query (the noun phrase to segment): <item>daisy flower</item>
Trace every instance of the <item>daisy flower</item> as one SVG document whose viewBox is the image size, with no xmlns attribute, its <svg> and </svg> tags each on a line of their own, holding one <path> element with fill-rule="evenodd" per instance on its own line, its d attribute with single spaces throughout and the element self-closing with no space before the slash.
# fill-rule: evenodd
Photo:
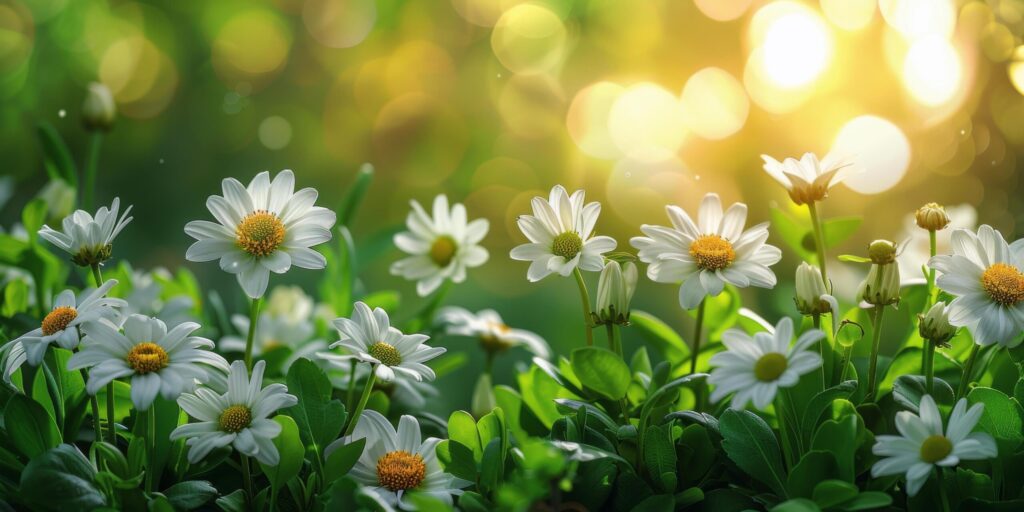
<svg viewBox="0 0 1024 512">
<path fill-rule="evenodd" d="M 147 411 L 158 394 L 169 400 L 174 400 L 182 393 L 194 389 L 195 381 L 206 382 L 211 371 L 228 372 L 228 363 L 224 358 L 208 349 L 213 348 L 213 343 L 207 339 L 190 335 L 201 326 L 193 322 L 185 322 L 169 330 L 162 320 L 140 315 L 131 315 L 125 320 L 123 335 L 116 325 L 108 321 L 93 322 L 83 327 L 86 335 L 82 343 L 83 348 L 68 360 L 68 370 L 89 368 L 89 376 L 86 386 L 87 392 L 94 395 L 105 385 L 118 378 L 131 377 L 131 400 L 139 411 Z"/>
<path fill-rule="evenodd" d="M 339 318 L 332 322 L 341 335 L 341 339 L 328 348 L 344 347 L 359 360 L 374 365 L 377 378 L 390 382 L 398 374 L 418 380 L 434 380 L 435 372 L 423 363 L 440 355 L 447 350 L 442 347 L 429 347 L 423 343 L 430 337 L 422 334 L 407 335 L 390 326 L 388 314 L 379 307 L 372 311 L 364 302 L 355 302 L 353 319 Z"/>
<path fill-rule="evenodd" d="M 824 337 L 824 332 L 817 329 L 810 330 L 801 335 L 791 348 L 790 342 L 794 332 L 792 320 L 786 317 L 779 322 L 773 332 L 759 332 L 751 336 L 738 329 L 730 329 L 723 334 L 722 341 L 728 350 L 715 354 L 710 360 L 710 365 L 715 367 L 708 379 L 708 384 L 716 386 L 710 397 L 713 402 L 717 402 L 734 392 L 731 404 L 732 409 L 743 409 L 750 400 L 757 409 L 764 409 L 773 401 L 779 388 L 788 388 L 796 385 L 800 377 L 820 367 L 823 362 L 820 355 L 806 349 Z"/>
<path fill-rule="evenodd" d="M 71 290 L 62 291 L 54 300 L 54 307 L 44 318 L 39 327 L 23 335 L 12 342 L 21 344 L 25 359 L 31 366 L 39 366 L 49 345 L 55 342 L 62 348 L 71 349 L 77 347 L 80 341 L 80 329 L 102 318 L 114 319 L 118 313 L 117 308 L 125 307 L 125 301 L 104 296 L 117 284 L 117 280 L 108 280 L 99 289 L 88 289 L 81 292 L 77 298 Z M 9 362 L 9 367 L 20 367 L 20 363 Z"/>
<path fill-rule="evenodd" d="M 291 365 L 299 358 L 311 359 L 314 354 L 327 348 L 327 344 L 323 340 L 313 339 L 315 328 L 312 316 L 314 307 L 312 299 L 297 286 L 277 286 L 271 292 L 267 302 L 267 307 L 259 314 L 252 353 L 256 357 L 278 347 L 287 347 L 291 353 L 281 366 L 281 370 L 286 373 Z M 219 348 L 223 351 L 245 352 L 246 344 L 245 337 L 231 335 L 223 337 L 219 343 Z M 239 333 L 248 333 L 251 319 L 244 315 L 233 315 L 231 320 Z"/>
<path fill-rule="evenodd" d="M 435 449 L 441 439 L 433 438 L 422 439 L 419 423 L 414 416 L 404 415 L 400 418 L 397 430 L 377 411 L 365 410 L 351 435 L 350 440 L 366 439 L 365 448 L 349 474 L 357 481 L 391 505 L 407 510 L 413 510 L 414 506 L 404 498 L 411 493 L 421 493 L 441 501 L 450 507 L 453 502 L 452 495 L 462 494 L 460 488 L 469 484 L 443 471 L 436 456 Z M 325 456 L 336 447 L 330 445 L 325 451 Z"/>
<path fill-rule="evenodd" d="M 523 215 L 518 218 L 517 225 L 530 242 L 513 248 L 510 254 L 512 259 L 532 262 L 528 271 L 528 279 L 532 282 L 539 281 L 554 272 L 566 277 L 575 270 L 600 271 L 604 267 L 603 254 L 616 248 L 616 241 L 608 236 L 592 236 L 601 208 L 600 202 L 592 202 L 584 205 L 585 192 L 579 189 L 570 196 L 560 184 L 551 189 L 549 200 L 534 196 L 532 203 L 533 215 Z"/>
<path fill-rule="evenodd" d="M 70 254 L 73 262 L 80 266 L 98 265 L 110 258 L 112 251 L 112 241 L 133 218 L 129 216 L 132 206 L 130 206 L 119 216 L 120 199 L 115 197 L 109 209 L 101 206 L 94 216 L 83 210 L 77 210 L 63 219 L 61 232 L 45 225 L 37 232 L 40 236 L 62 250 Z"/>
<path fill-rule="evenodd" d="M 1024 275 L 1021 271 L 1024 267 L 1024 240 L 1018 240 L 1010 246 L 999 232 L 987 225 L 982 225 L 975 234 L 965 229 L 956 229 L 952 235 L 952 255 L 939 255 L 930 259 L 929 266 L 941 273 L 937 279 L 937 286 L 957 297 L 949 304 L 949 322 L 954 326 L 967 327 L 978 344 L 984 346 L 996 343 L 1006 346 L 1014 346 L 1019 334 L 1024 328 Z"/>
<path fill-rule="evenodd" d="M 666 208 L 672 227 L 644 225 L 640 229 L 648 236 L 631 238 L 631 243 L 638 251 L 640 260 L 649 264 L 647 275 L 652 281 L 667 283 L 680 283 L 679 300 L 683 309 L 694 309 L 707 296 L 716 296 L 721 293 L 726 282 L 740 288 L 750 286 L 773 288 L 777 278 L 769 268 L 781 259 L 781 250 L 765 243 L 768 237 L 767 222 L 744 230 L 748 206 L 742 203 L 734 203 L 724 214 L 718 194 L 710 193 L 704 197 L 699 210 L 699 223 L 694 223 L 686 212 L 678 206 L 670 206 Z"/>
<path fill-rule="evenodd" d="M 830 154 L 820 161 L 814 153 L 805 153 L 801 159 L 786 158 L 782 163 L 767 155 L 761 155 L 764 162 L 763 169 L 775 180 L 785 187 L 794 203 L 801 205 L 827 199 L 829 189 L 855 173 L 850 163 Z"/>
<path fill-rule="evenodd" d="M 187 249 L 186 258 L 191 261 L 200 262 L 219 260 L 221 269 L 236 275 L 239 283 L 247 295 L 253 299 L 262 297 L 267 288 L 270 272 L 281 274 L 289 270 L 292 265 L 309 269 L 323 269 L 326 264 L 325 257 L 310 248 L 331 239 L 331 230 L 336 220 L 335 212 L 325 208 L 313 206 L 318 194 L 314 188 L 304 188 L 295 193 L 293 172 L 284 169 L 271 182 L 269 172 L 261 172 L 252 180 L 247 188 L 234 178 L 228 178 L 222 181 L 223 196 L 211 195 L 207 201 L 207 207 L 218 222 L 192 221 L 185 226 L 185 233 L 198 240 Z"/>
<path fill-rule="evenodd" d="M 450 335 L 463 336 L 477 339 L 484 350 L 489 353 L 502 352 L 513 347 L 522 346 L 538 357 L 546 359 L 550 358 L 550 350 L 548 345 L 542 337 L 530 331 L 512 328 L 505 324 L 500 315 L 495 311 L 490 309 L 482 310 L 474 314 L 469 310 L 459 307 L 446 307 L 439 311 L 437 317 L 437 322 L 446 326 L 446 333 Z"/>
<path fill-rule="evenodd" d="M 280 409 L 298 404 L 298 398 L 288 393 L 285 384 L 275 383 L 263 388 L 262 381 L 266 361 L 258 361 L 254 366 L 251 380 L 244 362 L 235 360 L 230 366 L 227 393 L 217 394 L 207 388 L 198 388 L 195 392 L 182 394 L 178 399 L 178 403 L 187 414 L 200 421 L 179 426 L 170 435 L 170 440 L 187 439 L 189 462 L 194 464 L 202 460 L 214 449 L 230 445 L 241 454 L 251 457 L 268 466 L 278 465 L 280 455 L 272 440 L 281 433 L 281 425 L 268 418 Z"/>
<path fill-rule="evenodd" d="M 466 269 L 481 266 L 488 258 L 488 252 L 479 244 L 488 232 L 489 224 L 485 218 L 468 221 L 465 207 L 458 203 L 449 208 L 448 198 L 441 193 L 434 199 L 432 216 L 427 213 L 417 201 L 411 201 L 412 209 L 406 220 L 408 230 L 394 235 L 394 245 L 411 256 L 394 263 L 390 268 L 391 274 L 417 281 L 417 293 L 421 296 L 426 296 L 438 288 L 444 280 L 449 279 L 455 283 L 464 282 L 466 275 Z"/>
<path fill-rule="evenodd" d="M 985 433 L 972 431 L 981 417 L 984 409 L 984 403 L 977 403 L 968 409 L 966 399 L 959 399 L 950 416 L 947 428 L 943 432 L 943 421 L 936 403 L 930 395 L 924 395 L 921 400 L 918 415 L 906 410 L 896 413 L 895 426 L 900 435 L 878 435 L 872 450 L 874 454 L 883 457 L 871 467 L 872 477 L 900 474 L 906 474 L 908 496 L 915 496 L 927 480 L 934 467 L 954 467 L 962 460 L 982 460 L 996 457 L 998 453 L 997 445 L 992 437 Z"/>
</svg>

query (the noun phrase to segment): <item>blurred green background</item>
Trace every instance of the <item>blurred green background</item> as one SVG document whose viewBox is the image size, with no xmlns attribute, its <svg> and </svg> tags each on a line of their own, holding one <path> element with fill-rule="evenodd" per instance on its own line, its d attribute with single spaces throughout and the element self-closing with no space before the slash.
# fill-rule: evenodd
<svg viewBox="0 0 1024 512">
<path fill-rule="evenodd" d="M 616 238 L 624 250 L 642 223 L 666 224 L 665 203 L 693 209 L 707 191 L 750 205 L 749 224 L 767 221 L 774 206 L 801 222 L 805 215 L 761 169 L 762 152 L 778 158 L 834 150 L 852 157 L 863 172 L 824 204 L 825 216 L 865 216 L 855 236 L 832 253 L 859 253 L 872 238 L 913 239 L 904 255 L 906 274 L 920 267 L 927 245 L 906 218 L 927 200 L 955 206 L 955 225 L 991 224 L 1012 239 L 1024 212 L 1019 200 L 1020 157 L 1024 154 L 1024 0 L 880 0 L 765 1 L 751 0 L 593 0 L 589 1 L 445 0 L 422 2 L 379 0 L 176 1 L 0 0 L 0 169 L 15 182 L 15 195 L 0 213 L 6 230 L 16 223 L 21 207 L 47 183 L 34 126 L 42 120 L 54 124 L 77 155 L 84 155 L 89 135 L 81 126 L 80 108 L 88 82 L 99 81 L 111 87 L 120 116 L 103 143 L 97 197 L 135 205 L 135 220 L 117 241 L 114 260 L 127 259 L 137 268 L 185 266 L 186 221 L 210 217 L 203 204 L 225 176 L 247 181 L 260 170 L 294 169 L 299 186 L 317 187 L 322 205 L 337 206 L 360 164 L 370 161 L 378 171 L 354 226 L 365 290 L 400 289 L 405 315 L 419 307 L 413 285 L 387 274 L 388 266 L 402 255 L 389 244 L 414 199 L 427 205 L 438 192 L 467 205 L 471 218 L 489 218 L 491 260 L 451 294 L 448 303 L 499 310 L 511 325 L 537 330 L 562 354 L 581 342 L 577 294 L 571 282 L 552 277 L 534 285 L 526 282 L 526 264 L 509 260 L 508 249 L 525 240 L 514 224 L 517 215 L 529 212 L 529 199 L 560 183 L 604 204 L 597 230 Z M 791 276 L 800 259 L 786 248 L 775 290 L 744 290 L 745 304 L 771 320 L 793 312 Z M 642 280 L 635 303 L 687 333 L 692 323 L 678 307 L 675 287 Z M 442 382 L 438 410 L 466 404 L 481 356 L 472 350 L 472 362 Z M 245 307 L 232 279 L 213 264 L 187 264 L 205 286 L 218 289 L 240 313 Z M 836 289 L 849 301 L 864 269 L 832 263 Z M 271 283 L 300 283 L 312 294 L 319 274 L 297 269 Z M 509 384 L 518 355 L 498 362 L 497 382 Z M 627 349 L 640 343 L 626 330 Z"/>
</svg>

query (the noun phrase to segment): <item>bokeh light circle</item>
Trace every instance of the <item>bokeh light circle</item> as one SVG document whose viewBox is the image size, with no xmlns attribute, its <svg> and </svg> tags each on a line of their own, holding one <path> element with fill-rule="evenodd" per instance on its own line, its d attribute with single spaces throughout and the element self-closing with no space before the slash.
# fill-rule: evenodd
<svg viewBox="0 0 1024 512">
<path fill-rule="evenodd" d="M 862 29 L 869 25 L 874 17 L 877 0 L 821 0 L 821 8 L 827 19 L 836 26 L 848 31 L 853 31 Z"/>
<path fill-rule="evenodd" d="M 99 63 L 98 80 L 109 87 L 118 105 L 119 114 L 136 118 L 150 118 L 161 112 L 169 103 L 178 84 L 178 72 L 169 57 L 145 37 L 135 35 L 122 38 L 116 41 L 105 50 Z"/>
<path fill-rule="evenodd" d="M 834 141 L 831 152 L 851 161 L 856 173 L 842 182 L 854 191 L 864 194 L 875 194 L 888 190 L 900 182 L 908 169 L 911 157 L 911 148 L 909 140 L 900 128 L 890 121 L 877 116 L 863 115 L 850 120 L 841 128 Z"/>
<path fill-rule="evenodd" d="M 332 48 L 349 48 L 355 46 L 364 41 L 373 28 L 377 18 L 376 0 L 305 0 L 302 15 L 305 26 L 313 38 L 319 43 Z"/>
<path fill-rule="evenodd" d="M 779 85 L 790 88 L 805 85 L 816 79 L 828 66 L 832 51 L 832 39 L 827 26 L 818 15 L 808 9 L 804 9 L 781 15 L 770 23 L 764 35 L 763 48 L 764 65 L 769 77 Z"/>
<path fill-rule="evenodd" d="M 745 123 L 749 112 L 749 100 L 740 82 L 726 71 L 715 67 L 709 67 L 701 70 L 690 77 L 683 88 L 680 101 L 684 120 L 689 130 L 706 139 L 716 140 L 725 138 L 739 131 Z"/>
<path fill-rule="evenodd" d="M 261 143 L 270 150 L 279 150 L 284 148 L 288 145 L 292 138 L 292 126 L 287 120 L 280 116 L 269 116 L 260 123 L 258 130 L 258 136 Z"/>
<path fill-rule="evenodd" d="M 706 16 L 717 21 L 730 21 L 739 18 L 746 12 L 753 2 L 753 0 L 694 0 L 696 7 Z"/>
<path fill-rule="evenodd" d="M 624 154 L 639 161 L 654 162 L 664 160 L 674 156 L 685 140 L 686 132 L 680 101 L 670 92 L 655 83 L 645 82 L 630 86 L 617 97 L 609 113 L 609 132 L 614 143 Z"/>
<path fill-rule="evenodd" d="M 613 104 L 626 88 L 618 84 L 604 81 L 588 86 L 578 92 L 569 106 L 566 118 L 566 125 L 570 136 L 583 153 L 597 158 L 614 159 L 621 157 L 622 152 L 615 144 L 610 134 L 609 119 Z"/>
<path fill-rule="evenodd" d="M 503 66 L 516 73 L 530 74 L 550 71 L 561 63 L 564 55 L 567 36 L 565 27 L 561 19 L 552 11 L 539 5 L 531 4 L 522 4 L 513 7 L 504 12 L 491 33 L 491 46 L 494 53 Z"/>
<path fill-rule="evenodd" d="M 947 38 L 951 37 L 956 26 L 957 12 L 953 0 L 879 0 L 879 9 L 885 21 L 902 35 L 907 41 L 935 35 Z"/>
<path fill-rule="evenodd" d="M 291 44 L 291 34 L 284 22 L 270 10 L 252 9 L 236 13 L 220 28 L 212 44 L 212 58 L 214 67 L 223 81 L 232 86 L 241 81 L 254 81 L 272 76 L 283 68 L 287 60 Z"/>
<path fill-rule="evenodd" d="M 939 106 L 954 98 L 963 81 L 961 60 L 956 50 L 947 40 L 939 36 L 930 36 L 916 40 L 910 47 L 905 57 L 902 76 L 905 87 L 917 101 L 927 106 Z"/>
</svg>

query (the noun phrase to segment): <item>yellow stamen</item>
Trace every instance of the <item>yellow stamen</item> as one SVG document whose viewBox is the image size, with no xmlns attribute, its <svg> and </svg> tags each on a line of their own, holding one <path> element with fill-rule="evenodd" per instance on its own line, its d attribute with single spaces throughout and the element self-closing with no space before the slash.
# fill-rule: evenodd
<svg viewBox="0 0 1024 512">
<path fill-rule="evenodd" d="M 1003 263 L 996 263 L 983 272 L 981 280 L 984 289 L 995 302 L 1005 306 L 1012 306 L 1024 299 L 1024 276 L 1016 267 Z"/>
<path fill-rule="evenodd" d="M 766 353 L 755 363 L 754 370 L 755 377 L 762 382 L 771 382 L 777 380 L 784 373 L 788 366 L 787 358 L 783 354 L 777 353 Z"/>
<path fill-rule="evenodd" d="M 252 420 L 251 412 L 249 408 L 243 405 L 233 405 L 224 410 L 221 414 L 218 421 L 220 429 L 225 432 L 237 433 L 249 426 Z"/>
<path fill-rule="evenodd" d="M 400 364 L 402 360 L 400 352 L 393 346 L 385 342 L 378 342 L 369 347 L 369 354 L 387 366 L 396 366 Z"/>
<path fill-rule="evenodd" d="M 948 439 L 941 435 L 932 435 L 925 439 L 921 446 L 920 452 L 920 456 L 923 461 L 929 463 L 935 463 L 944 459 L 951 453 L 953 448 L 952 444 Z"/>
<path fill-rule="evenodd" d="M 552 244 L 552 254 L 560 256 L 568 260 L 572 259 L 582 250 L 583 242 L 579 234 L 573 231 L 567 231 L 555 237 Z"/>
<path fill-rule="evenodd" d="M 453 238 L 446 236 L 440 236 L 435 240 L 431 246 L 429 254 L 431 259 L 438 267 L 445 268 L 450 264 L 455 255 L 457 250 L 457 246 Z"/>
<path fill-rule="evenodd" d="M 726 268 L 733 263 L 736 257 L 732 244 L 727 240 L 717 235 L 703 235 L 692 242 L 689 248 L 690 255 L 695 259 L 697 265 L 700 269 L 716 271 Z"/>
<path fill-rule="evenodd" d="M 48 336 L 66 329 L 70 323 L 77 317 L 77 312 L 75 308 L 67 306 L 60 306 L 53 309 L 42 321 L 41 326 L 43 335 Z"/>
<path fill-rule="evenodd" d="M 236 228 L 236 243 L 241 249 L 254 256 L 263 257 L 271 254 L 283 243 L 285 235 L 285 228 L 283 222 L 273 213 L 262 210 L 258 210 L 242 219 Z"/>
<path fill-rule="evenodd" d="M 420 485 L 425 478 L 426 466 L 421 456 L 417 454 L 412 454 L 403 450 L 396 450 L 386 454 L 377 460 L 377 473 L 379 485 L 386 487 L 392 491 L 401 491 L 413 489 Z"/>
<path fill-rule="evenodd" d="M 143 342 L 134 346 L 129 352 L 126 358 L 128 365 L 138 374 L 145 374 L 158 371 L 168 366 L 169 362 L 169 356 L 163 347 L 151 342 Z"/>
</svg>

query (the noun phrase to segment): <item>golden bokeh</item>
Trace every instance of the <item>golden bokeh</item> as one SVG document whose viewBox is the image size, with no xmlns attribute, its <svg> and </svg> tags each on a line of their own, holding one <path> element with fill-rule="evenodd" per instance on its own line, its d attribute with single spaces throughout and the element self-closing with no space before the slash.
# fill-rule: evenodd
<svg viewBox="0 0 1024 512">
<path fill-rule="evenodd" d="M 648 82 L 642 82 L 628 87 L 616 98 L 609 112 L 609 135 L 616 146 L 625 156 L 645 162 L 656 162 L 672 158 L 681 147 L 686 137 L 686 128 L 683 119 L 682 105 L 677 97 L 662 86 Z"/>
<path fill-rule="evenodd" d="M 562 20 L 552 11 L 542 6 L 534 4 L 522 4 L 513 7 L 504 12 L 496 24 L 491 35 L 491 46 L 497 59 L 508 69 L 516 73 L 530 74 L 550 71 L 559 66 L 564 58 L 568 36 Z"/>
<path fill-rule="evenodd" d="M 750 103 L 742 84 L 725 70 L 714 67 L 702 69 L 688 79 L 681 93 L 681 105 L 683 118 L 689 130 L 701 137 L 712 140 L 722 139 L 735 133 L 743 127 L 749 113 Z"/>
<path fill-rule="evenodd" d="M 271 11 L 262 9 L 249 9 L 234 14 L 220 27 L 212 43 L 212 60 L 214 67 L 222 81 L 229 85 L 235 85 L 240 82 L 259 84 L 263 83 L 282 69 L 286 63 L 290 49 L 292 36 L 288 27 L 279 16 Z"/>
<path fill-rule="evenodd" d="M 887 119 L 870 115 L 863 115 L 855 118 L 846 123 L 837 134 L 831 150 L 834 155 L 849 159 L 856 174 L 845 180 L 846 185 L 852 189 L 863 194 L 876 194 L 887 190 L 898 184 L 907 171 L 911 160 L 911 148 L 909 140 L 899 127 Z"/>
</svg>

